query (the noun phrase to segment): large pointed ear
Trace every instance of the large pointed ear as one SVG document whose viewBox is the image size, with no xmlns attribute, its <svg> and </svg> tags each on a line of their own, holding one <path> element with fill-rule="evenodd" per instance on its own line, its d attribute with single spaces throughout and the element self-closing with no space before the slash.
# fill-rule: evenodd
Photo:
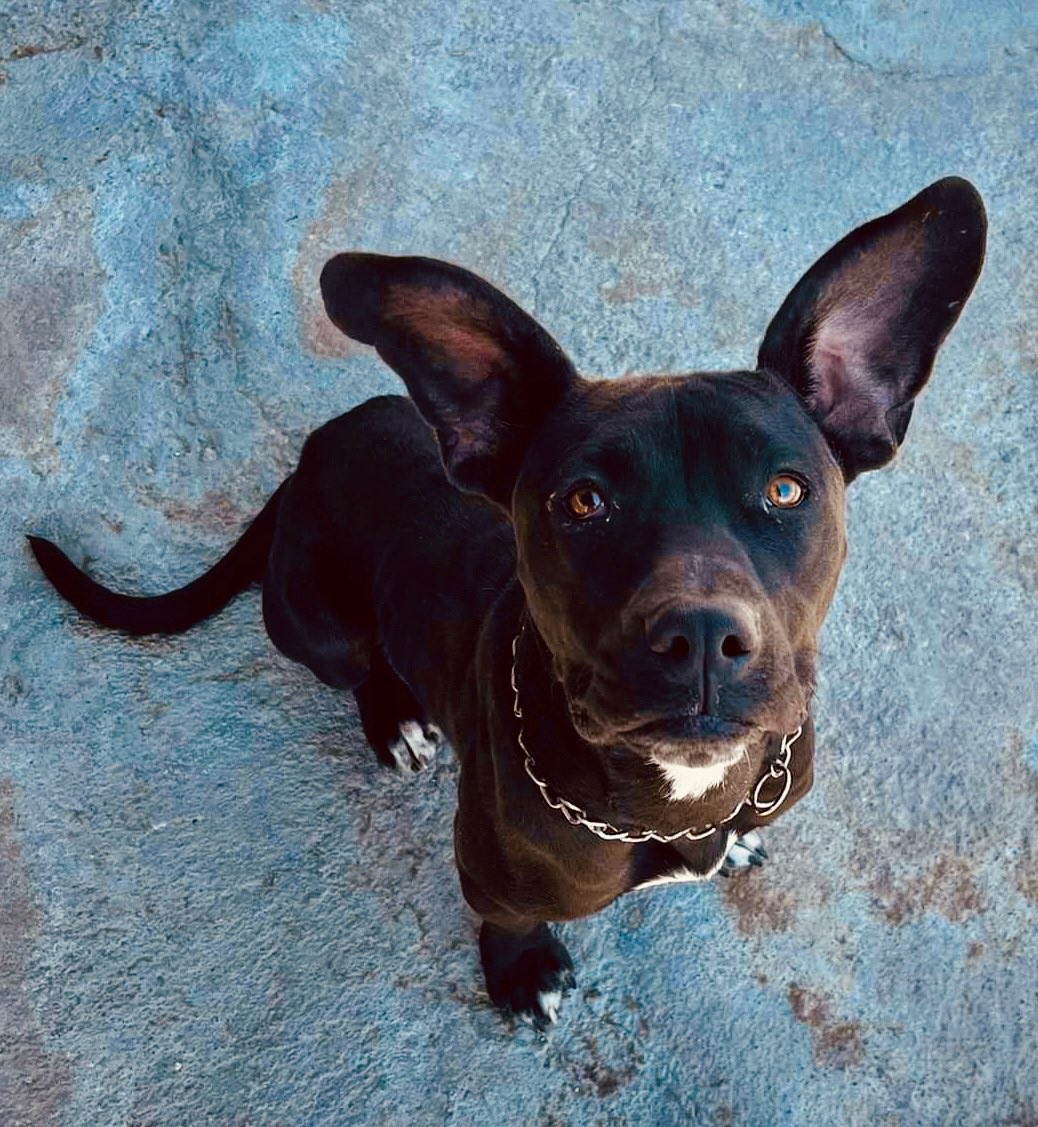
<svg viewBox="0 0 1038 1127">
<path fill-rule="evenodd" d="M 890 461 L 905 436 L 916 396 L 928 379 L 937 350 L 958 317 L 978 277 L 984 257 L 986 221 L 982 200 L 970 182 L 950 177 L 934 183 L 898 209 L 859 227 L 829 250 L 798 282 L 767 329 L 758 357 L 759 367 L 781 374 L 800 393 L 842 465 L 847 480 Z"/>
<path fill-rule="evenodd" d="M 548 333 L 506 296 L 479 277 L 459 267 L 433 259 L 350 253 L 333 257 L 322 270 L 320 285 L 328 316 L 347 336 L 372 346 L 403 379 L 419 411 L 436 432 L 447 474 L 458 486 L 483 493 L 506 507 L 529 439 L 576 377 L 571 363 Z"/>
</svg>

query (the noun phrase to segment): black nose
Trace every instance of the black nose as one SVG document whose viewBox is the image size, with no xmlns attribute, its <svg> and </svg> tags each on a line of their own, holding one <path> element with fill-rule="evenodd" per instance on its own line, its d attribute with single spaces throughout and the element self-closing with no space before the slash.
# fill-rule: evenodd
<svg viewBox="0 0 1038 1127">
<path fill-rule="evenodd" d="M 689 603 L 667 608 L 646 623 L 646 635 L 649 648 L 658 658 L 661 665 L 677 678 L 689 672 L 702 670 L 707 677 L 713 674 L 732 675 L 741 667 L 749 663 L 759 646 L 760 640 L 755 616 L 750 608 L 735 603 L 715 604 L 693 604 Z"/>
</svg>

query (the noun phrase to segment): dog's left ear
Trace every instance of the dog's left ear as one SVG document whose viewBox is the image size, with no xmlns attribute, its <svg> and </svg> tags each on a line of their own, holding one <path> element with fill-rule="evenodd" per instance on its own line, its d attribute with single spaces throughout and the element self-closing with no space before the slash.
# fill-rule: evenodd
<svg viewBox="0 0 1038 1127">
<path fill-rule="evenodd" d="M 758 358 L 758 367 L 781 374 L 801 395 L 841 463 L 847 480 L 890 461 L 904 438 L 916 397 L 929 377 L 937 349 L 957 319 L 979 275 L 985 250 L 986 220 L 982 199 L 970 183 L 956 177 L 936 182 L 896 210 L 859 227 L 833 247 L 801 278 L 769 325 Z"/>
<path fill-rule="evenodd" d="M 419 411 L 436 432 L 447 474 L 458 486 L 485 494 L 506 508 L 529 438 L 575 379 L 574 368 L 556 343 L 537 322 L 497 289 L 465 269 L 433 259 L 350 253 L 333 257 L 323 268 L 319 285 L 330 320 L 348 336 L 371 346 L 403 379 Z"/>
</svg>

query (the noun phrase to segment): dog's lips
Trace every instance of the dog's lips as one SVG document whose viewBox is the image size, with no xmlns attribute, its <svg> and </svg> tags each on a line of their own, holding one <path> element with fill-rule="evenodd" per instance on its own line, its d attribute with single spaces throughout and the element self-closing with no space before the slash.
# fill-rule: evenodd
<svg viewBox="0 0 1038 1127">
<path fill-rule="evenodd" d="M 658 718 L 640 725 L 631 733 L 646 738 L 677 742 L 728 742 L 745 739 L 757 728 L 745 722 L 708 714 L 685 715 Z"/>
<path fill-rule="evenodd" d="M 739 758 L 760 733 L 760 729 L 747 723 L 707 715 L 694 717 L 668 718 L 652 721 L 624 734 L 623 741 L 626 746 L 648 753 L 654 760 L 667 762 L 678 766 L 695 767 L 730 764 Z"/>
<path fill-rule="evenodd" d="M 697 703 L 687 699 L 666 701 L 647 707 L 632 699 L 621 682 L 597 674 L 585 665 L 582 679 L 573 674 L 562 679 L 568 710 L 575 729 L 584 740 L 598 747 L 623 746 L 640 753 L 658 754 L 663 748 L 673 749 L 666 757 L 683 762 L 717 762 L 733 747 L 755 741 L 765 733 L 793 731 L 806 715 L 812 685 L 801 683 L 794 673 L 776 683 L 761 699 L 744 700 L 726 712 L 702 712 Z"/>
<path fill-rule="evenodd" d="M 745 721 L 705 714 L 686 712 L 664 715 L 628 717 L 593 716 L 578 704 L 571 711 L 576 728 L 588 742 L 603 746 L 621 746 L 683 765 L 713 764 L 732 757 L 734 749 L 741 748 L 761 733 L 759 726 Z"/>
</svg>

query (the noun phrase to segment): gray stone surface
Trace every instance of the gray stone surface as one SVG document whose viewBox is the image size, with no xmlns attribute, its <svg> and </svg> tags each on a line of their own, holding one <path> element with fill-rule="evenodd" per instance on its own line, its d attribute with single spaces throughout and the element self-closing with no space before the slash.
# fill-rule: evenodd
<svg viewBox="0 0 1038 1127">
<path fill-rule="evenodd" d="M 0 4 L 0 1119 L 3 1124 L 1027 1124 L 1038 1118 L 1038 790 L 1036 445 L 1038 441 L 1038 11 L 1033 4 L 974 0 L 627 2 L 139 2 L 23 3 Z M 591 373 L 743 366 L 752 360 L 763 326 L 801 270 L 845 230 L 950 172 L 974 179 L 991 208 L 987 273 L 942 356 L 897 465 L 855 485 L 850 502 L 852 553 L 824 638 L 817 790 L 769 836 L 772 867 L 742 883 L 646 891 L 562 930 L 578 962 L 581 986 L 547 1039 L 508 1030 L 488 1008 L 450 856 L 453 766 L 407 783 L 378 770 L 357 729 L 352 705 L 271 652 L 252 595 L 183 639 L 134 641 L 93 629 L 60 604 L 31 565 L 21 534 L 48 533 L 119 588 L 154 593 L 192 577 L 218 555 L 291 465 L 309 428 L 396 381 L 322 320 L 315 275 L 329 251 L 351 248 L 442 255 L 484 273 L 530 307 Z"/>
</svg>

